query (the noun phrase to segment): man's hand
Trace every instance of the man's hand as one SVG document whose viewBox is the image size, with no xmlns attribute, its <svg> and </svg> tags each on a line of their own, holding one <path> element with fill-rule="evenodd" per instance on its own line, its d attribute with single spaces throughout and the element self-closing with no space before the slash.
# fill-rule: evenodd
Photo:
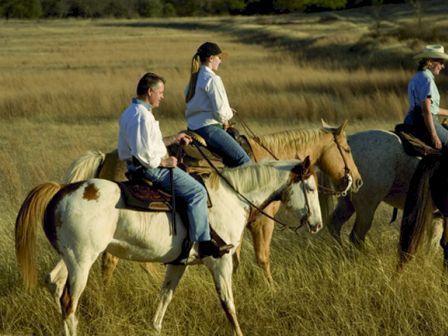
<svg viewBox="0 0 448 336">
<path fill-rule="evenodd" d="M 179 144 L 183 145 L 187 145 L 191 143 L 192 141 L 192 137 L 185 133 L 179 133 L 176 138 L 176 140 Z"/>
<path fill-rule="evenodd" d="M 169 157 L 165 159 L 162 159 L 159 166 L 161 167 L 168 168 L 173 168 L 177 166 L 177 158 L 172 156 Z"/>
</svg>

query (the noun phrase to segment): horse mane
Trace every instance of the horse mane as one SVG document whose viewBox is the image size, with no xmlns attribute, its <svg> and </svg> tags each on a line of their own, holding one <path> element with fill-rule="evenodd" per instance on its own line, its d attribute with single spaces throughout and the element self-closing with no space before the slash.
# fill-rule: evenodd
<svg viewBox="0 0 448 336">
<path fill-rule="evenodd" d="M 265 135 L 259 137 L 261 144 L 275 153 L 284 153 L 284 156 L 294 157 L 297 152 L 305 152 L 311 144 L 313 145 L 321 141 L 322 135 L 327 133 L 327 131 L 321 128 L 316 129 L 299 129 L 289 130 L 282 132 Z"/>
<path fill-rule="evenodd" d="M 432 222 L 433 214 L 433 201 L 431 193 L 431 188 L 430 181 L 434 174 L 440 166 L 440 157 L 431 155 L 424 157 L 419 163 L 413 176 L 410 182 L 409 189 L 406 198 L 400 231 L 399 250 L 399 269 L 405 263 L 410 260 L 413 254 L 415 254 L 424 236 L 428 234 Z"/>
<path fill-rule="evenodd" d="M 264 161 L 258 164 L 254 163 L 234 168 L 225 168 L 220 172 L 236 191 L 243 193 L 257 188 L 261 185 L 266 186 L 266 188 L 273 188 L 279 185 L 278 179 L 274 178 L 274 175 L 279 175 L 281 171 L 285 173 L 285 177 L 289 175 L 290 169 L 295 165 L 299 164 L 301 161 L 294 160 L 290 161 Z M 208 179 L 209 184 L 212 189 L 217 189 L 220 180 L 220 176 L 217 172 L 213 172 Z M 276 169 L 276 167 L 285 167 L 285 169 Z"/>
</svg>

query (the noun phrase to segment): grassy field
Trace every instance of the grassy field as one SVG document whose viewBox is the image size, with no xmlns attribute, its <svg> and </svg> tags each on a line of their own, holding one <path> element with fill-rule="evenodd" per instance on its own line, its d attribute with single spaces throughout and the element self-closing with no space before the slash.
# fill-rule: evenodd
<svg viewBox="0 0 448 336">
<path fill-rule="evenodd" d="M 24 291 L 16 265 L 14 250 L 14 223 L 17 212 L 28 191 L 37 184 L 51 180 L 60 181 L 71 161 L 90 149 L 109 151 L 116 146 L 119 115 L 133 96 L 137 80 L 147 71 L 157 72 L 167 78 L 166 99 L 157 114 L 164 134 L 172 134 L 184 128 L 182 92 L 188 80 L 190 60 L 198 45 L 207 40 L 218 42 L 230 55 L 220 69 L 231 103 L 258 134 L 296 127 L 317 126 L 322 118 L 335 125 L 349 119 L 348 133 L 371 128 L 390 129 L 401 120 L 407 108 L 406 83 L 415 71 L 411 56 L 427 43 L 439 42 L 448 47 L 448 7 L 441 1 L 429 1 L 425 8 L 422 30 L 418 30 L 411 6 L 384 6 L 378 31 L 367 9 L 333 14 L 250 17 L 194 18 L 135 21 L 0 21 L 0 182 L 3 192 L 0 197 L 0 335 L 60 335 L 61 322 L 56 306 L 43 285 L 31 292 Z M 392 208 L 380 206 L 364 252 L 353 250 L 346 241 L 340 248 L 324 233 L 315 236 L 276 231 L 272 249 L 273 275 L 278 285 L 270 289 L 253 260 L 253 250 L 248 238 L 243 250 L 242 264 L 234 277 L 235 300 L 243 333 L 252 335 L 448 335 L 448 293 L 442 284 L 441 253 L 421 253 L 400 276 L 395 273 L 398 225 L 387 225 Z M 94 266 L 78 312 L 81 335 L 149 335 L 164 267 L 156 264 L 154 274 L 147 275 L 137 263 L 123 261 L 119 266 L 110 287 L 103 290 L 98 263 Z M 163 335 L 228 335 L 229 328 L 215 293 L 211 278 L 204 267 L 191 267 L 183 279 L 167 312 Z M 51 268 L 57 257 L 41 233 L 39 259 L 42 278 Z M 443 73 L 437 80 L 442 99 L 442 106 L 447 106 L 448 79 Z"/>
</svg>

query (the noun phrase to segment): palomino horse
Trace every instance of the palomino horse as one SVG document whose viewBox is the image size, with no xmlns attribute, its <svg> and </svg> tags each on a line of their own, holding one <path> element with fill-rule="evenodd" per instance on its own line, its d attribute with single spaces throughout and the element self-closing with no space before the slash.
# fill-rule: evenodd
<svg viewBox="0 0 448 336">
<path fill-rule="evenodd" d="M 371 227 L 375 211 L 379 205 L 383 201 L 397 208 L 403 209 L 410 181 L 419 161 L 416 157 L 409 156 L 404 152 L 401 140 L 395 133 L 381 130 L 370 130 L 353 134 L 347 138 L 356 164 L 363 179 L 363 186 L 357 193 L 339 199 L 331 219 L 328 223 L 328 228 L 335 238 L 339 240 L 342 226 L 356 211 L 356 219 L 350 235 L 351 242 L 358 246 L 362 245 L 368 232 Z"/>
<path fill-rule="evenodd" d="M 448 159 L 446 155 L 440 156 L 426 156 L 420 161 L 410 182 L 410 187 L 406 198 L 400 231 L 400 258 L 398 267 L 399 271 L 417 250 L 425 235 L 428 237 L 432 234 L 434 206 L 440 211 L 443 216 L 443 232 L 440 244 L 444 251 L 444 267 L 446 272 L 448 269 L 448 178 L 446 173 L 448 169 Z"/>
<path fill-rule="evenodd" d="M 298 129 L 275 133 L 259 137 L 259 141 L 249 139 L 256 161 L 273 158 L 270 153 L 274 154 L 277 159 L 299 159 L 309 155 L 311 159 L 311 164 L 315 165 L 329 177 L 339 190 L 347 189 L 347 180 L 349 175 L 352 180 L 352 191 L 357 191 L 362 184 L 362 179 L 354 162 L 347 141 L 345 130 L 347 122 L 336 128 L 328 126 L 323 121 L 323 127 L 314 129 Z M 89 152 L 73 162 L 66 174 L 64 181 L 68 183 L 94 177 L 98 177 L 113 180 L 120 180 L 125 179 L 124 174 L 126 168 L 123 162 L 119 161 L 115 152 L 104 154 L 100 152 Z M 257 262 L 261 265 L 269 282 L 273 282 L 270 265 L 270 245 L 275 222 L 260 214 L 248 227 L 252 235 Z M 118 260 L 106 254 L 103 260 L 103 273 L 105 281 L 108 281 Z M 278 206 L 275 202 L 264 210 L 273 217 Z M 236 254 L 236 265 L 238 265 L 239 257 L 239 247 Z"/>
<path fill-rule="evenodd" d="M 124 208 L 124 203 L 120 188 L 115 182 L 101 179 L 92 179 L 63 186 L 53 183 L 42 184 L 31 191 L 22 205 L 16 221 L 16 254 L 26 285 L 30 286 L 36 283 L 35 254 L 36 235 L 39 224 L 43 224 L 44 230 L 48 239 L 63 259 L 55 269 L 56 294 L 61 310 L 66 335 L 76 335 L 77 325 L 76 310 L 80 296 L 85 288 L 90 270 L 95 260 L 102 252 L 106 251 L 118 257 L 138 261 L 170 263 L 180 254 L 187 231 L 183 225 L 178 225 L 177 234 L 172 236 L 170 228 L 171 215 L 163 212 L 141 212 Z M 221 177 L 215 174 L 205 180 L 213 205 L 209 212 L 210 223 L 224 240 L 237 246 L 250 215 L 252 204 L 261 207 L 275 200 L 282 200 L 280 218 L 301 225 L 306 223 L 313 234 L 321 229 L 322 223 L 316 181 L 310 170 L 310 162 L 307 157 L 304 162 L 296 161 L 275 161 L 224 170 Z M 210 257 L 198 259 L 196 245 L 190 252 L 188 263 L 204 263 L 212 274 L 218 295 L 234 334 L 242 335 L 236 314 L 232 289 L 232 277 L 233 261 L 230 253 L 218 259 Z M 163 318 L 174 291 L 187 266 L 168 264 L 161 292 L 161 299 L 153 321 L 155 329 L 160 332 Z M 176 222 L 181 224 L 181 218 L 177 215 Z M 233 210 L 229 219 L 229 209 Z"/>
</svg>

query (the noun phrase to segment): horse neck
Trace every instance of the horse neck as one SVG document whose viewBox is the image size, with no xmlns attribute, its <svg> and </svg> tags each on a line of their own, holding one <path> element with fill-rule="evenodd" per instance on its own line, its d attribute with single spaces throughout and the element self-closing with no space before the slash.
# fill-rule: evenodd
<svg viewBox="0 0 448 336">
<path fill-rule="evenodd" d="M 310 156 L 311 164 L 315 164 L 320 157 L 325 146 L 328 142 L 328 134 L 320 129 L 313 129 L 309 130 L 297 129 L 266 135 L 259 138 L 262 145 L 266 147 L 280 159 L 303 159 L 308 155 Z M 257 143 L 253 142 L 254 143 L 253 147 L 257 148 L 255 156 L 256 155 L 257 160 L 272 158 L 270 154 Z"/>
<path fill-rule="evenodd" d="M 289 171 L 277 169 L 266 163 L 261 165 L 255 164 L 236 168 L 226 169 L 221 173 L 225 178 L 221 178 L 216 174 L 214 174 L 209 178 L 208 183 L 210 189 L 219 191 L 223 189 L 231 192 L 237 198 L 239 193 L 244 196 L 257 206 L 263 203 L 276 191 L 280 189 L 287 181 L 289 175 Z"/>
</svg>

